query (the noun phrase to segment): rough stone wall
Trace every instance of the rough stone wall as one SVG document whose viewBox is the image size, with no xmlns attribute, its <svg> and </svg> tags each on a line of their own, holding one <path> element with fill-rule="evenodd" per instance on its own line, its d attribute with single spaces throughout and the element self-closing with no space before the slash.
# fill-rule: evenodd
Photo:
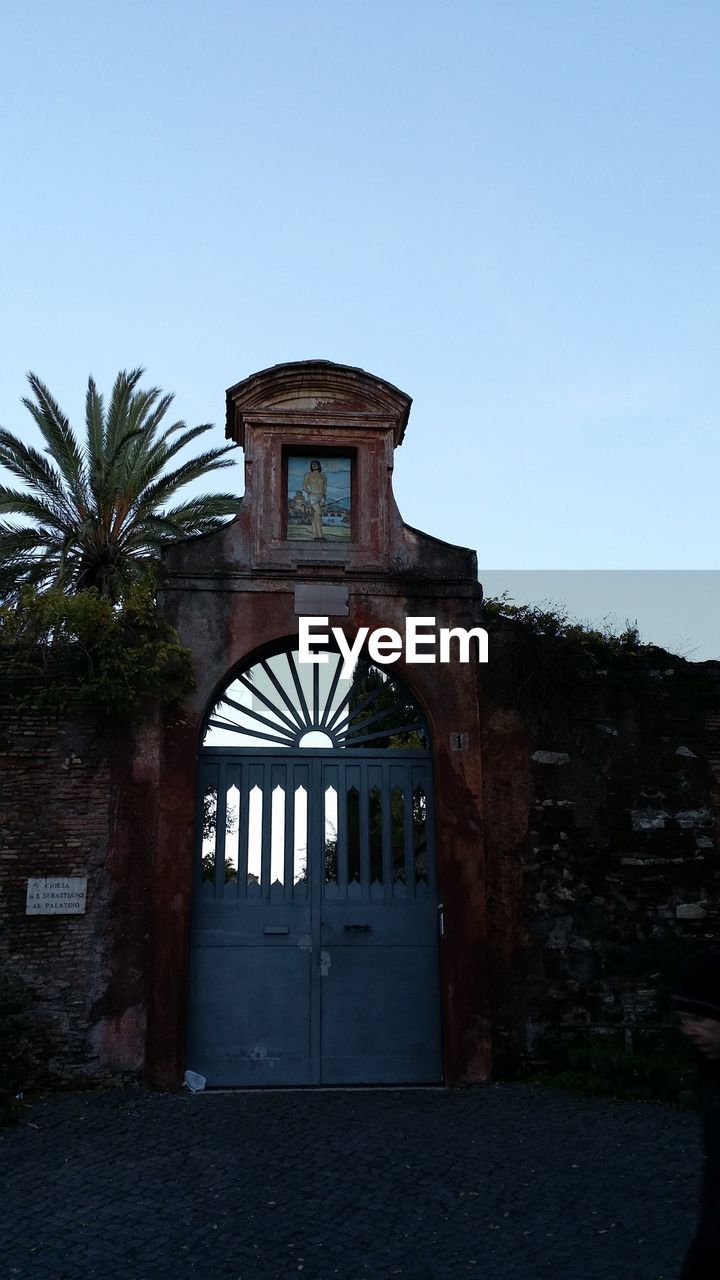
<svg viewBox="0 0 720 1280">
<path fill-rule="evenodd" d="M 20 1084 L 42 1086 L 136 1077 L 143 1060 L 144 1012 L 141 996 L 126 989 L 142 937 L 133 885 L 136 876 L 131 857 L 113 869 L 113 807 L 119 794 L 112 781 L 113 743 L 86 718 L 76 718 L 45 706 L 27 706 L 24 697 L 8 693 L 7 683 L 0 708 L 0 997 L 0 1057 L 8 1061 Z M 27 878 L 62 875 L 88 877 L 86 914 L 79 915 L 25 915 Z M 119 1002 L 115 994 L 119 983 L 124 990 Z M 18 694 L 29 692 L 24 683 Z"/>
<path fill-rule="evenodd" d="M 487 705 L 483 720 L 488 903 L 495 967 L 495 1071 L 512 1071 L 524 1060 L 542 1059 L 547 1033 L 643 1029 L 668 1025 L 672 983 L 683 954 L 720 939 L 720 663 L 692 664 L 662 654 L 662 664 L 636 672 L 632 697 L 620 706 L 603 692 L 604 672 L 599 671 L 594 706 L 578 706 L 571 721 L 561 732 L 543 734 L 516 710 Z"/>
</svg>

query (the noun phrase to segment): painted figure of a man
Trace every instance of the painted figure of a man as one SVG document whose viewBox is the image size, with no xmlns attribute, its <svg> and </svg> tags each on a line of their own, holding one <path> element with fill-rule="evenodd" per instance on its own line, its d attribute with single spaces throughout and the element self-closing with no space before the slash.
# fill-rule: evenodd
<svg viewBox="0 0 720 1280">
<path fill-rule="evenodd" d="M 310 509 L 313 541 L 324 540 L 322 521 L 322 515 L 325 504 L 327 488 L 327 478 L 322 472 L 322 468 L 318 459 L 312 459 L 309 468 L 303 478 L 302 490 L 307 505 Z"/>
</svg>

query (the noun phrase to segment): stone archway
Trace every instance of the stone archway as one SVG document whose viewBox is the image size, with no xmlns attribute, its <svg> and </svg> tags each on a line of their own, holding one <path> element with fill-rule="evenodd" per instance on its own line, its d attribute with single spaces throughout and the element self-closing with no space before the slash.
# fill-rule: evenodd
<svg viewBox="0 0 720 1280">
<path fill-rule="evenodd" d="M 156 778 L 159 800 L 156 847 L 153 864 L 146 1071 L 150 1080 L 162 1085 L 179 1083 L 185 1063 L 194 849 L 196 747 L 202 736 L 205 716 L 225 672 L 236 670 L 244 655 L 276 651 L 279 637 L 297 636 L 301 616 L 323 617 L 352 637 L 363 627 L 404 629 L 408 616 L 434 617 L 438 628 L 476 627 L 481 594 L 474 552 L 441 542 L 403 523 L 391 490 L 394 451 L 403 439 L 411 400 L 390 384 L 359 370 L 322 361 L 308 361 L 264 370 L 229 390 L 227 434 L 245 449 L 246 488 L 236 519 L 216 533 L 167 548 L 160 599 L 165 614 L 193 655 L 199 686 L 179 717 L 161 728 L 154 759 L 135 759 L 135 770 L 147 769 Z M 490 966 L 488 950 L 477 668 L 458 662 L 406 668 L 402 656 L 394 668 L 422 707 L 432 742 L 432 768 L 437 819 L 437 884 L 444 911 L 444 934 L 439 943 L 444 1078 L 448 1084 L 487 1078 L 490 1071 Z M 300 516 L 298 499 L 314 462 L 338 483 L 326 492 L 332 522 L 320 536 Z"/>
</svg>

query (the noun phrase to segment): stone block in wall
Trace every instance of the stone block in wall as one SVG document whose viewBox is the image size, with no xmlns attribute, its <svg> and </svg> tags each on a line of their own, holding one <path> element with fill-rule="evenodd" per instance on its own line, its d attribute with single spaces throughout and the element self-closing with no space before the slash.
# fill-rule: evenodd
<svg viewBox="0 0 720 1280">
<path fill-rule="evenodd" d="M 677 920 L 698 921 L 705 920 L 708 914 L 707 909 L 698 903 L 684 903 L 676 905 L 675 912 L 675 916 Z"/>
<path fill-rule="evenodd" d="M 674 820 L 680 828 L 687 829 L 693 829 L 699 827 L 704 827 L 712 825 L 713 819 L 709 809 L 705 808 L 703 809 L 689 810 L 674 813 Z"/>
<path fill-rule="evenodd" d="M 630 814 L 631 824 L 633 832 L 644 832 L 664 830 L 668 815 L 663 809 L 656 809 L 649 807 L 632 810 Z"/>
<path fill-rule="evenodd" d="M 657 1017 L 659 1013 L 657 991 L 655 987 L 647 987 L 639 985 L 630 992 L 626 992 L 623 998 L 623 1015 L 629 1022 L 642 1022 Z"/>
</svg>

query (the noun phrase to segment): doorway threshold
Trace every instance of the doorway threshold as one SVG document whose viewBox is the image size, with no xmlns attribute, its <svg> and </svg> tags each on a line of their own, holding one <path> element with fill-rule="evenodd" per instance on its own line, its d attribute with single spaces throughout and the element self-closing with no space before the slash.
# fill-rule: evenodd
<svg viewBox="0 0 720 1280">
<path fill-rule="evenodd" d="M 318 1085 L 284 1086 L 261 1085 L 255 1086 L 206 1086 L 203 1090 L 187 1091 L 197 1096 L 240 1094 L 319 1093 L 323 1092 L 344 1093 L 366 1092 L 370 1093 L 393 1092 L 438 1092 L 447 1091 L 449 1087 L 442 1083 L 432 1084 L 389 1084 L 367 1085 Z"/>
</svg>

